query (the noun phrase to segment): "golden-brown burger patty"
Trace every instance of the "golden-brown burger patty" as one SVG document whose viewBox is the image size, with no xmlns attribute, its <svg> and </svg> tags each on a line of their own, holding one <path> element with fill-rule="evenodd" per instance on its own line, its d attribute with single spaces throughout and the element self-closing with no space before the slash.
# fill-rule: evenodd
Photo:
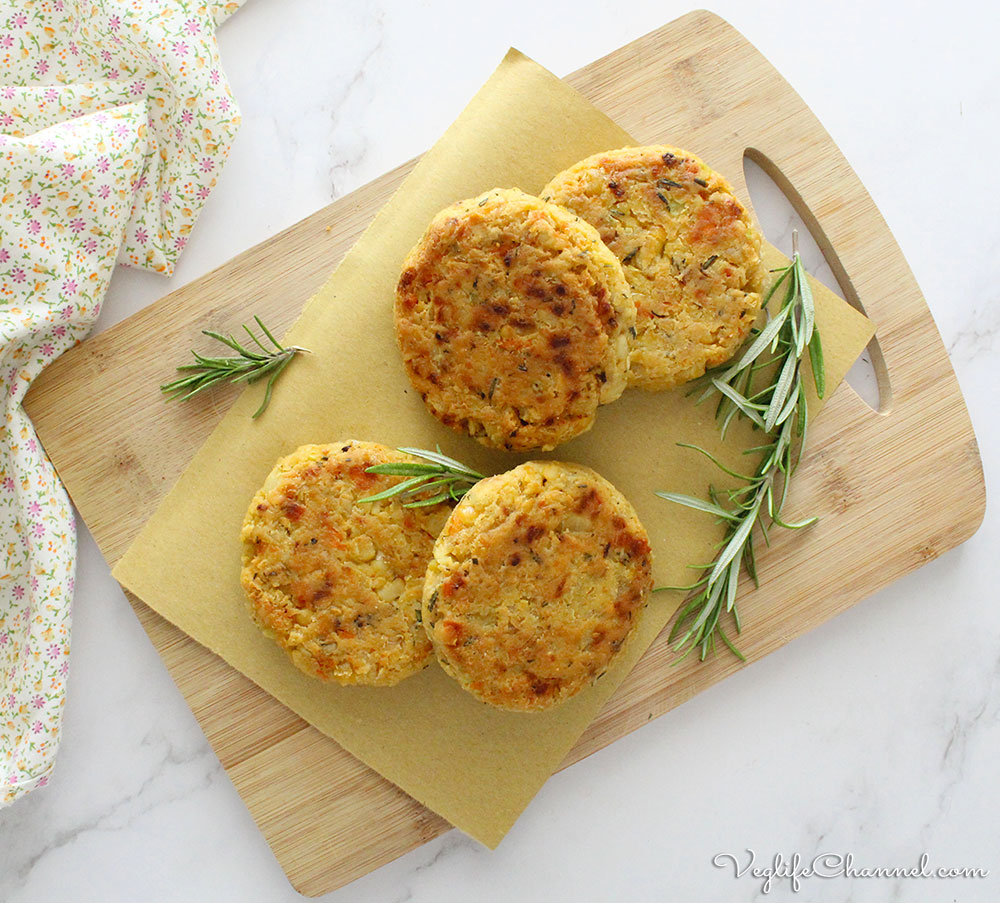
<svg viewBox="0 0 1000 903">
<path fill-rule="evenodd" d="M 401 481 L 399 477 L 366 473 L 373 464 L 417 460 L 374 443 L 346 441 L 324 445 L 307 445 L 279 460 L 250 504 L 242 530 L 243 560 L 241 579 L 254 621 L 288 653 L 296 666 L 312 676 L 345 684 L 392 685 L 423 668 L 429 661 L 430 645 L 418 618 L 425 571 L 436 538 L 452 509 L 446 504 L 408 510 L 396 499 L 360 504 L 358 500 L 378 493 Z"/>
<path fill-rule="evenodd" d="M 542 197 L 566 207 L 596 227 L 603 241 L 621 259 L 637 310 L 636 338 L 630 351 L 628 384 L 652 390 L 667 389 L 695 378 L 730 358 L 748 335 L 761 304 L 761 238 L 747 211 L 735 197 L 729 183 L 693 154 L 671 146 L 626 147 L 591 156 L 553 178 L 542 192 Z"/>
<path fill-rule="evenodd" d="M 647 535 L 629 502 L 606 480 L 586 466 L 549 461 L 533 461 L 477 483 L 456 506 L 435 545 L 424 588 L 422 619 L 442 668 L 482 701 L 507 709 L 524 711 L 544 709 L 574 695 L 606 671 L 628 638 L 651 589 L 651 554 Z"/>
<path fill-rule="evenodd" d="M 508 450 L 550 449 L 591 427 L 598 405 L 615 400 L 625 388 L 629 338 L 636 317 L 619 261 L 602 243 L 595 229 L 574 214 L 515 189 L 495 189 L 475 198 L 464 200 L 441 211 L 406 258 L 397 287 L 395 313 L 397 337 L 409 378 L 437 419 L 487 445 Z"/>
</svg>

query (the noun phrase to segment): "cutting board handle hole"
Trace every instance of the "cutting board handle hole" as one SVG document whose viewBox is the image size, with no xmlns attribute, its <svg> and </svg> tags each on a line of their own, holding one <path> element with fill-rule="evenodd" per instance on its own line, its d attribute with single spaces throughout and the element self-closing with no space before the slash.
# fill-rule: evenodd
<svg viewBox="0 0 1000 903">
<path fill-rule="evenodd" d="M 759 150 L 747 148 L 743 158 L 744 178 L 755 214 L 767 240 L 789 257 L 792 252 L 792 233 L 796 228 L 799 233 L 799 249 L 805 266 L 809 273 L 858 310 L 866 313 L 850 279 L 816 218 L 779 168 Z M 885 361 L 876 334 L 846 376 L 846 381 L 866 404 L 879 414 L 886 414 L 891 406 L 892 393 Z"/>
</svg>

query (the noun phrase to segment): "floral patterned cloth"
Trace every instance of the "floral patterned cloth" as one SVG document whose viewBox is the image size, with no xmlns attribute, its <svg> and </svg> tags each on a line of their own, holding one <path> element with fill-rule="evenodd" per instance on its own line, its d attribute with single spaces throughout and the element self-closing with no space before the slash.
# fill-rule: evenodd
<svg viewBox="0 0 1000 903">
<path fill-rule="evenodd" d="M 0 576 L 0 807 L 46 782 L 54 761 L 67 680 L 75 554 L 74 518 L 67 498 L 20 404 L 33 378 L 50 361 L 85 336 L 95 320 L 116 262 L 170 274 L 217 176 L 239 125 L 239 112 L 220 67 L 214 29 L 243 2 L 202 2 L 191 0 L 0 0 L 0 265 L 0 540 L 6 561 Z"/>
</svg>

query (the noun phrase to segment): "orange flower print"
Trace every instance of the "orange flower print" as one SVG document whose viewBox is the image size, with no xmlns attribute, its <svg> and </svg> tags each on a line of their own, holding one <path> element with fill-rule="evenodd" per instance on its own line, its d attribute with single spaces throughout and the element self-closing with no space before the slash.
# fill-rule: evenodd
<svg viewBox="0 0 1000 903">
<path fill-rule="evenodd" d="M 44 367 L 88 333 L 98 315 L 116 260 L 170 275 L 234 140 L 238 108 L 216 57 L 215 28 L 239 3 L 165 4 L 156 0 L 90 6 L 57 2 L 13 4 L 0 29 L 0 289 L 0 397 L 4 406 L 0 442 L 0 543 L 5 549 L 5 577 L 0 582 L 0 672 L 5 678 L 0 691 L 0 807 L 48 781 L 57 747 L 68 676 L 75 550 L 74 520 L 70 503 L 20 404 L 30 384 Z M 154 160 L 153 147 L 165 151 Z"/>
</svg>

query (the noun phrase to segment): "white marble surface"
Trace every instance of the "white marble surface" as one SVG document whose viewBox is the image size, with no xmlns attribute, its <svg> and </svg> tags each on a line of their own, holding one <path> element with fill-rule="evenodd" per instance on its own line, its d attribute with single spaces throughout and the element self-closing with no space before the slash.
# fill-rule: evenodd
<svg viewBox="0 0 1000 903">
<path fill-rule="evenodd" d="M 983 527 L 969 542 L 681 707 L 549 781 L 497 851 L 491 853 L 454 831 L 328 896 L 331 901 L 610 900 L 992 901 L 1000 898 L 1000 776 L 1000 610 L 997 589 L 1000 519 L 992 501 Z M 252 0 L 220 33 L 223 61 L 245 116 L 235 150 L 173 279 L 118 270 L 100 326 L 108 326 L 431 145 L 512 44 L 563 75 L 689 10 L 673 0 L 564 4 L 515 1 L 485 7 L 469 2 Z M 813 108 L 870 190 L 907 256 L 945 338 L 977 430 L 989 487 L 1000 477 L 1000 428 L 992 399 L 1000 383 L 1000 300 L 998 296 L 1000 73 L 995 47 L 1000 21 L 989 3 L 720 3 L 713 8 L 756 44 Z M 11 903 L 295 900 L 292 890 L 87 534 L 82 530 L 69 698 L 58 767 L 50 785 L 0 813 L 0 898 Z M 987 879 L 803 879 L 798 892 L 777 878 L 765 898 L 760 880 L 712 865 L 717 854 L 733 853 L 745 864 L 749 847 L 763 868 L 777 855 L 852 854 L 855 868 L 937 866 L 988 869 Z"/>
</svg>

